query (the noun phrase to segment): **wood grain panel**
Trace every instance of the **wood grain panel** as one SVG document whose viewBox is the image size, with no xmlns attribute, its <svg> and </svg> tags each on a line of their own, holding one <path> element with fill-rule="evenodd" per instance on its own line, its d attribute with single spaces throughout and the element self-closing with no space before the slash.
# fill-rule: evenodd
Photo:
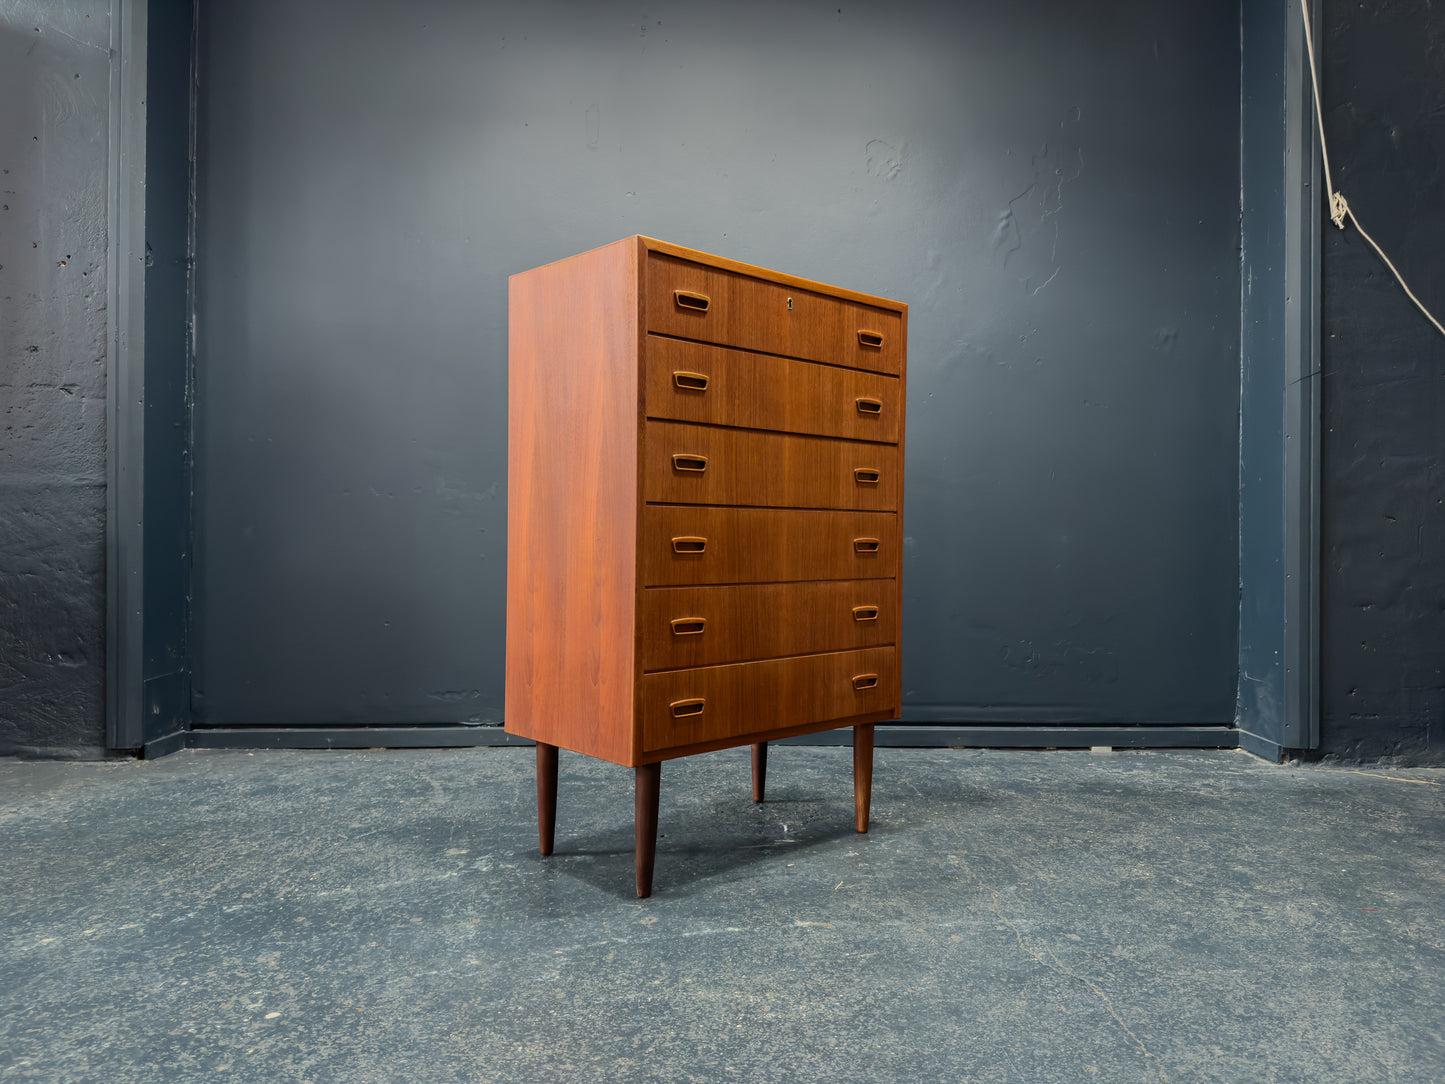
<svg viewBox="0 0 1445 1084">
<path fill-rule="evenodd" d="M 896 713 L 896 655 L 893 647 L 878 648 L 649 674 L 642 677 L 639 689 L 643 749 L 648 752 L 719 739 L 744 738 L 796 725 L 875 713 Z M 671 704 L 701 699 L 701 711 L 677 719 Z M 855 689 L 854 679 L 862 675 L 877 675 L 877 684 L 873 688 Z"/>
<path fill-rule="evenodd" d="M 826 296 L 857 302 L 865 306 L 891 311 L 906 312 L 907 306 L 901 302 L 774 270 L 765 268 L 653 238 L 640 235 L 639 240 L 647 251 L 663 253 L 688 262 L 700 264 L 813 292 Z"/>
<path fill-rule="evenodd" d="M 657 252 L 649 252 L 646 263 L 647 330 L 661 334 L 893 374 L 901 372 L 904 354 L 901 314 L 687 261 Z M 690 308 L 679 302 L 677 291 L 707 299 L 706 309 Z"/>
<path fill-rule="evenodd" d="M 862 724 L 884 722 L 897 718 L 898 712 L 891 708 L 885 711 L 844 719 L 830 720 L 764 732 L 750 732 L 747 736 L 709 740 L 686 745 L 639 753 L 639 762 L 650 760 L 662 761 L 755 743 L 759 741 L 773 742 L 792 737 Z"/>
<path fill-rule="evenodd" d="M 641 574 L 644 587 L 784 581 L 893 578 L 898 575 L 900 550 L 898 517 L 892 513 L 759 509 L 650 505 L 643 510 L 638 538 Z M 698 538 L 707 540 L 700 552 L 676 552 L 673 539 Z M 876 552 L 860 552 L 855 540 L 876 539 Z"/>
<path fill-rule="evenodd" d="M 507 643 L 505 718 L 507 732 L 621 763 L 633 760 L 633 711 L 638 423 L 638 243 L 634 238 L 510 278 L 509 298 L 509 398 Z"/>
<path fill-rule="evenodd" d="M 903 417 L 902 383 L 897 378 L 648 335 L 645 341 L 646 412 L 648 417 L 891 443 L 899 441 Z M 676 373 L 694 373 L 706 378 L 705 389 L 678 387 Z M 872 400 L 880 407 L 875 414 L 860 410 L 859 399 Z"/>
<path fill-rule="evenodd" d="M 655 502 L 896 511 L 902 461 L 895 446 L 651 420 L 646 426 L 643 439 L 644 499 Z"/>
<path fill-rule="evenodd" d="M 894 644 L 899 630 L 895 580 L 865 580 L 797 583 L 658 588 L 644 591 L 639 617 L 644 671 L 673 669 L 794 655 L 812 654 Z"/>
</svg>

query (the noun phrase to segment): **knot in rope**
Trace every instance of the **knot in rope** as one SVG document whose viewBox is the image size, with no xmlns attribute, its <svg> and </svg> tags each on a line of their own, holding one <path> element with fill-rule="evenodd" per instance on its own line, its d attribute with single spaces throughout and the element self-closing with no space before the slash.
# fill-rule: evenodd
<svg viewBox="0 0 1445 1084">
<path fill-rule="evenodd" d="M 1330 216 L 1336 227 L 1342 230 L 1345 228 L 1345 220 L 1350 210 L 1344 195 L 1337 191 L 1330 194 Z"/>
</svg>

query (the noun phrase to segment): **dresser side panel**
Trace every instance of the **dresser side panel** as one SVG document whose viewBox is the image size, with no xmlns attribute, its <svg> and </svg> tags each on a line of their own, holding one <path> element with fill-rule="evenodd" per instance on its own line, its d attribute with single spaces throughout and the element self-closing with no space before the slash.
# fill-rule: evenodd
<svg viewBox="0 0 1445 1084">
<path fill-rule="evenodd" d="M 505 713 L 507 732 L 622 764 L 631 763 L 633 740 L 638 409 L 637 242 L 631 239 L 511 277 L 509 292 L 508 584 Z"/>
</svg>

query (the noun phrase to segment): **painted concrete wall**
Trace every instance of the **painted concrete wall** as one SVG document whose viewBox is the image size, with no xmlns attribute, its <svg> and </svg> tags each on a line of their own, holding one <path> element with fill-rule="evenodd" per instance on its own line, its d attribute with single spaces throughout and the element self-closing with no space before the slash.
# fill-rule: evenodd
<svg viewBox="0 0 1445 1084">
<path fill-rule="evenodd" d="M 0 752 L 98 753 L 103 736 L 105 283 L 104 269 L 108 4 L 11 0 L 0 12 L 0 267 Z M 1325 268 L 1325 536 L 1323 730 L 1327 754 L 1441 760 L 1441 506 L 1441 346 L 1356 238 L 1328 230 Z M 1399 261 L 1420 293 L 1440 305 L 1441 191 L 1441 27 L 1423 2 L 1398 0 L 1373 13 L 1327 4 L 1326 99 L 1338 174 L 1358 212 Z M 959 221 L 924 214 L 909 236 L 937 235 L 940 243 L 922 246 L 938 285 L 931 290 L 898 262 L 863 280 L 849 268 L 878 267 L 876 231 L 842 243 L 805 215 L 801 222 L 771 221 L 757 181 L 713 188 L 702 202 L 714 225 L 691 232 L 680 209 L 660 226 L 626 210 L 640 190 L 605 186 L 614 228 L 594 227 L 596 242 L 644 228 L 751 259 L 910 298 L 918 320 L 952 312 L 958 347 L 939 351 L 961 380 L 965 344 L 1004 342 L 1003 328 L 1068 280 L 1067 270 L 1036 295 L 1032 279 L 976 339 L 961 318 L 979 309 L 962 285 L 944 262 L 942 241 L 992 239 L 1013 197 L 1033 183 L 1033 156 L 1051 134 L 1047 116 L 1022 124 L 1016 104 L 981 95 L 995 113 L 966 127 L 974 143 L 1022 160 L 1018 188 L 959 203 Z M 571 164 L 576 188 L 587 189 L 622 168 L 620 154 L 603 157 L 603 115 L 575 103 L 526 94 L 509 109 L 544 110 L 560 131 L 571 123 L 585 154 L 537 162 L 542 144 L 503 140 L 504 155 L 476 154 L 481 171 L 494 179 L 524 166 Z M 900 165 L 842 146 L 835 162 L 864 209 L 918 183 L 921 162 L 931 193 L 948 191 L 936 178 L 952 166 L 958 195 L 991 172 L 970 156 L 943 163 L 915 131 L 906 128 Z M 581 224 L 567 204 L 520 201 L 494 210 L 504 240 L 536 262 L 572 250 Z M 1042 206 L 1013 216 L 1023 242 L 1003 269 L 1048 276 L 1017 261 L 1043 255 L 1023 227 L 1058 221 L 1065 256 L 1076 217 Z M 971 429 L 988 408 L 960 398 L 949 465 L 980 440 Z M 965 607 L 935 597 L 912 600 L 944 628 L 965 622 Z M 723 216 L 764 223 L 743 242 L 721 237 Z M 925 401 L 914 405 L 914 424 L 937 434 L 948 422 Z M 988 71 L 1031 70 L 1017 42 Z M 769 130 L 783 166 L 797 170 L 788 139 Z M 979 529 L 956 538 L 959 561 L 978 550 Z M 615 55 L 640 62 L 647 54 L 639 21 L 633 50 Z M 448 114 L 463 133 L 477 123 L 459 106 Z M 929 116 L 945 125 L 956 120 L 934 100 Z M 903 124 L 869 124 L 883 140 Z M 496 293 L 510 265 L 482 284 Z M 651 163 L 677 164 L 650 144 Z M 1021 331 L 1041 335 L 1039 310 Z M 502 330 L 494 316 L 477 321 L 493 335 Z M 1009 139 L 978 142 L 994 126 Z M 748 134 L 769 114 L 760 104 Z M 1085 172 L 1061 190 L 1078 192 Z M 455 713 L 487 716 L 485 705 Z M 492 56 L 504 51 L 499 26 Z"/>
<path fill-rule="evenodd" d="M 1075 3 L 534 3 L 262 1 L 202 4 L 195 697 L 202 723 L 499 721 L 505 550 L 506 275 L 638 232 L 911 303 L 905 586 L 905 715 L 921 721 L 1231 723 L 1236 697 L 1239 330 L 1239 10 L 1231 4 Z"/>
<path fill-rule="evenodd" d="M 109 118 L 109 9 L 104 0 L 12 0 L 0 4 L 0 400 L 0 753 L 27 752 L 56 755 L 99 755 L 104 741 L 104 628 L 105 624 L 107 143 Z"/>
<path fill-rule="evenodd" d="M 1323 269 L 1323 378 L 1324 382 L 1321 754 L 1353 758 L 1397 757 L 1408 762 L 1445 763 L 1445 339 L 1422 318 L 1358 234 L 1327 225 Z M 1369 5 L 1326 4 L 1323 100 L 1335 183 L 1360 219 L 1437 316 L 1445 312 L 1445 17 L 1426 0 L 1383 0 Z"/>
</svg>

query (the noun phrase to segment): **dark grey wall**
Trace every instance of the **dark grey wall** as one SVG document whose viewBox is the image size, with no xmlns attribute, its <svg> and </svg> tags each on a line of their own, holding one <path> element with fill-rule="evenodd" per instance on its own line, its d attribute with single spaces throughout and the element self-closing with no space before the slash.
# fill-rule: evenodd
<svg viewBox="0 0 1445 1084">
<path fill-rule="evenodd" d="M 0 338 L 0 752 L 98 756 L 104 744 L 104 636 L 105 624 L 107 173 L 110 25 L 108 3 L 58 0 L 0 6 Z"/>
<path fill-rule="evenodd" d="M 1353 758 L 1397 757 L 1408 762 L 1445 764 L 1445 414 L 1445 339 L 1425 321 L 1357 233 L 1326 227 L 1323 282 L 1324 382 L 1321 754 Z M 1336 186 L 1415 291 L 1438 315 L 1445 311 L 1445 18 L 1427 0 L 1383 0 L 1365 7 L 1335 2 L 1325 8 L 1323 95 Z"/>
<path fill-rule="evenodd" d="M 637 229 L 910 300 L 914 306 L 910 537 L 910 624 L 912 703 L 959 704 L 958 719 L 1030 714 L 1128 717 L 1178 678 L 1180 641 L 1219 642 L 1219 553 L 1179 550 L 1165 570 L 1199 584 L 1179 597 L 1182 627 L 1123 605 L 1134 544 L 1122 525 L 1078 511 L 1097 491 L 1076 483 L 1112 455 L 1124 465 L 1117 492 L 1159 503 L 1120 441 L 1090 442 L 1080 382 L 1113 391 L 1156 352 L 1140 312 L 1129 313 L 1131 256 L 1162 277 L 1177 243 L 1150 235 L 1160 217 L 1189 224 L 1171 190 L 1200 167 L 1164 114 L 1195 118 L 1204 86 L 1224 83 L 1226 17 L 1148 11 L 1102 7 L 1092 28 L 1061 7 L 891 19 L 823 6 L 714 26 L 705 12 L 660 7 L 645 24 L 608 12 L 536 15 L 429 3 L 388 31 L 379 5 L 346 12 L 257 5 L 254 27 L 228 43 L 234 81 L 207 84 L 207 107 L 231 104 L 237 244 L 217 262 L 247 262 L 236 306 L 260 332 L 286 292 L 258 273 L 273 270 L 302 295 L 295 318 L 323 348 L 296 371 L 252 371 L 262 417 L 302 453 L 244 488 L 245 456 L 209 506 L 228 499 L 274 535 L 300 534 L 297 572 L 273 588 L 240 539 L 214 549 L 238 584 L 212 621 L 239 620 L 245 639 L 282 638 L 282 649 L 249 647 L 226 680 L 257 692 L 221 715 L 272 722 L 297 689 L 319 689 L 298 717 L 373 719 L 494 718 L 499 698 L 501 464 L 473 458 L 500 448 L 504 274 Z M 0 13 L 0 436 L 0 752 L 98 753 L 103 733 L 106 136 L 109 4 L 15 3 Z M 1323 753 L 1442 761 L 1441 456 L 1441 345 L 1356 237 L 1326 229 Z M 1325 91 L 1338 175 L 1357 209 L 1433 305 L 1441 305 L 1441 23 L 1421 0 L 1365 11 L 1328 4 Z M 407 528 L 366 512 L 331 533 L 349 541 L 319 555 L 306 512 L 288 533 L 264 486 L 304 509 L 308 490 L 340 494 L 354 466 L 307 429 L 398 457 L 392 478 L 423 477 Z M 332 342 L 378 365 L 365 334 L 327 335 L 378 304 L 399 365 L 424 385 L 390 403 Z M 1067 561 L 1060 595 L 1028 554 L 1081 520 L 1096 552 L 1111 534 L 1118 556 Z M 390 596 L 409 611 L 401 654 L 333 606 L 347 592 L 371 625 Z M 1216 717 L 1225 666 L 1205 650 L 1181 688 L 1216 688 L 1189 717 Z M 1210 372 L 1197 335 L 1180 338 L 1151 395 L 1168 400 L 1163 376 Z M 1068 501 L 1039 487 L 1041 458 L 1065 449 Z M 1245 238 L 1246 274 L 1269 275 L 1276 237 Z M 1144 283 L 1180 310 L 1208 267 L 1186 280 Z M 245 343 L 230 349 L 234 383 L 268 360 Z M 1269 665 L 1268 628 L 1259 622 L 1239 657 Z M 1182 458 L 1167 401 L 1160 475 Z M 1111 653 L 1129 662 L 1111 684 L 1083 664 Z M 463 359 L 451 365 L 427 338 L 437 318 Z M 1268 335 L 1246 321 L 1244 353 L 1269 361 Z M 280 139 L 286 162 L 247 161 L 240 152 Z M 956 633 L 961 649 L 924 658 L 914 645 Z M 289 611 L 323 611 L 301 636 L 285 627 Z M 1132 346 L 1111 359 L 1077 328 Z M 1140 431 L 1151 414 L 1132 395 L 1124 426 Z M 328 59 L 309 88 L 304 73 L 311 46 Z M 1148 630 L 1174 627 L 1175 640 L 1139 650 Z M 1255 544 L 1268 555 L 1268 507 L 1259 506 Z M 1245 621 L 1276 603 L 1247 589 Z M 240 410 L 214 453 L 233 458 Z M 354 465 L 369 482 L 386 480 L 376 458 Z M 164 668 L 171 647 L 150 644 L 147 665 Z M 427 396 L 465 400 L 452 413 L 426 406 Z M 287 94 L 321 91 L 297 117 Z M 783 62 L 802 62 L 799 82 L 782 87 Z M 1175 676 L 1137 681 L 1164 657 Z M 281 74 L 288 84 L 272 95 L 257 85 Z M 314 238 L 346 241 L 330 257 Z M 261 696 L 277 662 L 280 686 Z"/>
<path fill-rule="evenodd" d="M 838 3 L 610 4 L 267 0 L 202 4 L 197 396 L 195 703 L 205 724 L 499 720 L 505 549 L 506 275 L 637 231 L 911 303 L 904 699 L 909 717 L 929 721 L 1231 723 L 1236 699 L 1239 330 L 1239 8 L 1223 3 Z"/>
</svg>

